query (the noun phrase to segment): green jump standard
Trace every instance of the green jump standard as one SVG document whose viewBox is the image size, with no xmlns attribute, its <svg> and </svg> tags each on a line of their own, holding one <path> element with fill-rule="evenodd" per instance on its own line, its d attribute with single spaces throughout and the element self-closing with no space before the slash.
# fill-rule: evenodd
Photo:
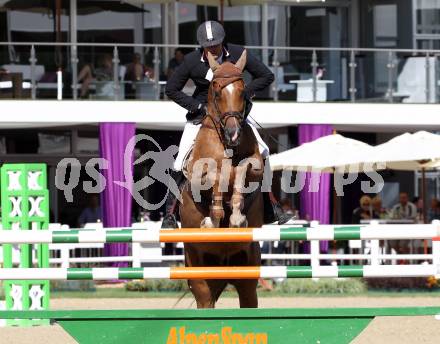
<svg viewBox="0 0 440 344">
<path fill-rule="evenodd" d="M 440 313 L 440 307 L 412 307 L 408 308 L 344 308 L 322 309 L 318 308 L 296 309 L 243 309 L 173 310 L 94 310 L 60 311 L 0 311 L 0 319 L 47 319 L 62 326 L 77 342 L 88 344 L 134 343 L 163 344 L 243 344 L 247 343 L 274 344 L 292 343 L 311 344 L 335 344 L 350 343 L 376 316 L 434 316 Z"/>
</svg>

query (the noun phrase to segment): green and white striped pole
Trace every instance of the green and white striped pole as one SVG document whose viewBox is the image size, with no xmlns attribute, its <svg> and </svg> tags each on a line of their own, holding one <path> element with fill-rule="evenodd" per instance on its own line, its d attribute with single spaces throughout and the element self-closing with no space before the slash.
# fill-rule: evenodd
<svg viewBox="0 0 440 344">
<path fill-rule="evenodd" d="M 438 265 L 428 264 L 418 265 L 370 265 L 338 266 L 270 266 L 208 267 L 162 267 L 138 268 L 24 268 L 0 269 L 0 280 L 78 280 L 151 279 L 247 279 L 270 278 L 335 278 L 358 277 L 373 278 L 380 277 L 384 278 L 405 277 L 428 277 L 432 276 L 439 277 L 440 270 Z"/>
<path fill-rule="evenodd" d="M 427 239 L 432 240 L 440 237 L 440 225 L 436 224 L 421 225 L 378 225 L 350 226 L 319 225 L 308 227 L 293 227 L 257 228 L 222 228 L 210 229 L 190 228 L 170 230 L 149 229 L 109 228 L 97 230 L 83 230 L 27 231 L 25 235 L 17 231 L 6 230 L 0 231 L 0 244 L 23 244 L 52 243 L 56 244 L 67 243 L 71 244 L 82 243 L 159 243 L 182 242 L 236 242 L 279 241 L 294 240 L 298 241 L 309 240 L 384 240 Z"/>
</svg>

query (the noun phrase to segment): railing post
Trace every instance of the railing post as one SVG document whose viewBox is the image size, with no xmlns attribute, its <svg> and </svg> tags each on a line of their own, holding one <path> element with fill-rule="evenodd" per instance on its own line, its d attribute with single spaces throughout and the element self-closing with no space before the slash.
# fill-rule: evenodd
<svg viewBox="0 0 440 344">
<path fill-rule="evenodd" d="M 77 47 L 78 46 L 74 45 L 71 48 L 71 61 L 72 81 L 72 96 L 74 100 L 77 100 L 78 96 L 78 87 L 77 89 L 78 81 L 78 58 Z"/>
<path fill-rule="evenodd" d="M 320 241 L 318 240 L 310 240 L 310 256 L 311 254 L 310 262 L 310 266 L 313 268 L 318 268 L 320 265 L 320 257 L 319 259 L 320 251 Z M 311 228 L 315 228 L 319 227 L 319 222 L 317 221 L 311 221 L 310 226 Z"/>
<path fill-rule="evenodd" d="M 351 49 L 349 66 L 350 70 L 350 86 L 349 90 L 351 102 L 355 102 L 356 98 L 357 89 L 356 88 L 356 71 L 357 65 L 355 59 L 355 53 L 353 49 L 352 51 Z"/>
<path fill-rule="evenodd" d="M 370 240 L 370 249 L 371 259 L 370 264 L 373 265 L 380 265 L 381 263 L 380 259 L 379 258 L 380 251 L 379 240 Z"/>
<path fill-rule="evenodd" d="M 388 88 L 387 93 L 388 101 L 393 104 L 393 100 L 394 86 L 393 87 L 394 80 L 394 72 L 395 66 L 394 53 L 391 51 L 389 51 L 388 56 L 388 61 L 387 65 L 388 71 Z"/>
<path fill-rule="evenodd" d="M 31 71 L 31 97 L 34 101 L 36 98 L 36 90 L 37 92 L 36 85 L 36 79 L 35 75 L 36 63 L 37 62 L 35 50 L 34 45 L 31 46 L 30 56 L 29 63 L 30 61 Z M 22 86 L 23 85 L 20 85 L 20 90 Z"/>
<path fill-rule="evenodd" d="M 434 55 L 433 64 L 434 62 L 434 74 L 433 72 L 434 78 L 434 85 L 436 85 L 434 89 L 435 91 L 434 103 L 438 103 L 439 102 L 440 88 L 438 87 L 439 85 L 439 66 L 438 61 L 439 55 Z"/>
<path fill-rule="evenodd" d="M 426 99 L 426 103 L 430 103 L 431 95 L 431 85 L 430 66 L 430 57 L 429 52 L 426 53 L 425 62 L 425 66 L 426 80 L 425 91 Z"/>
<path fill-rule="evenodd" d="M 312 56 L 312 60 L 311 64 L 312 68 L 313 84 L 312 86 L 313 102 L 316 102 L 317 100 L 317 69 L 318 65 L 317 54 L 315 50 L 313 50 Z"/>
<path fill-rule="evenodd" d="M 114 100 L 118 100 L 120 91 L 119 93 L 120 88 L 119 81 L 119 64 L 120 60 L 119 59 L 117 46 L 115 46 L 113 52 L 113 72 L 114 92 Z"/>
<path fill-rule="evenodd" d="M 436 240 L 432 240 L 432 253 L 433 259 L 432 261 L 433 265 L 437 266 L 438 270 L 440 267 L 440 241 Z M 432 220 L 432 225 L 437 227 L 440 225 L 440 221 L 438 220 L 434 220 L 433 222 Z"/>
<path fill-rule="evenodd" d="M 278 53 L 277 49 L 274 49 L 274 52 L 272 64 L 274 71 L 274 81 L 272 84 L 272 89 L 274 97 L 274 101 L 278 101 L 279 100 L 278 87 L 278 81 L 279 83 L 278 76 L 278 69 L 280 64 L 278 60 Z"/>
<path fill-rule="evenodd" d="M 158 100 L 160 99 L 160 87 L 159 83 L 160 65 L 159 50 L 157 46 L 156 46 L 154 50 L 154 81 L 155 95 L 155 99 Z"/>
</svg>

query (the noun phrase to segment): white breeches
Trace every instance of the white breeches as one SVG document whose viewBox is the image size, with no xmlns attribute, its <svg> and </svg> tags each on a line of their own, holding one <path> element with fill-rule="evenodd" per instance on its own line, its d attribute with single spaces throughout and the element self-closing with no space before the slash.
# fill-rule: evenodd
<svg viewBox="0 0 440 344">
<path fill-rule="evenodd" d="M 181 171 L 185 160 L 187 155 L 191 150 L 193 146 L 198 132 L 201 126 L 201 124 L 196 125 L 191 122 L 187 122 L 185 125 L 182 137 L 180 142 L 178 154 L 176 159 L 174 163 L 174 169 L 177 171 Z M 263 159 L 269 156 L 269 149 L 265 142 L 263 141 L 254 124 L 252 120 L 248 117 L 247 122 L 249 124 L 253 131 L 259 146 L 260 154 L 262 155 Z"/>
</svg>

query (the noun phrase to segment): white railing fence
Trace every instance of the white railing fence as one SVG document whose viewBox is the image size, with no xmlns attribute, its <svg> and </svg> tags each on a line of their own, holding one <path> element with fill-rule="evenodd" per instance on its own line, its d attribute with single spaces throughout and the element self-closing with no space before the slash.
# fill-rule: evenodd
<svg viewBox="0 0 440 344">
<path fill-rule="evenodd" d="M 320 242 L 313 239 L 310 243 L 310 253 L 297 253 L 300 249 L 300 243 L 292 241 L 276 242 L 266 242 L 264 246 L 261 241 L 263 263 L 271 265 L 275 261 L 288 261 L 292 264 L 297 264 L 302 260 L 310 261 L 310 265 L 314 266 L 331 263 L 335 265 L 346 264 L 360 264 L 366 261 L 369 265 L 398 264 L 402 261 L 410 262 L 433 262 L 436 255 L 440 257 L 438 244 L 432 245 L 432 241 L 428 239 L 428 247 L 432 253 L 422 254 L 417 253 L 423 250 L 423 240 L 410 240 L 409 254 L 399 254 L 384 240 L 348 240 L 348 253 L 344 253 L 344 249 L 333 249 L 333 242 L 329 243 L 328 253 L 320 253 Z M 165 243 L 135 243 L 129 244 L 129 256 L 104 256 L 104 244 L 94 243 L 79 243 L 77 244 L 49 244 L 50 257 L 50 266 L 68 268 L 74 266 L 96 263 L 103 264 L 114 262 L 126 262 L 133 267 L 140 267 L 146 265 L 168 265 L 174 263 L 183 263 L 184 257 L 182 253 L 183 243 L 174 244 L 173 254 L 165 254 Z M 131 229 L 159 230 L 160 222 L 146 221 L 148 222 L 133 223 Z M 88 223 L 83 230 L 93 229 L 98 230 L 103 229 L 102 223 Z M 19 264 L 19 254 L 18 245 L 13 245 L 13 260 L 15 264 Z M 69 230 L 68 225 L 50 224 L 49 230 Z M 2 248 L 0 244 L 0 263 L 2 263 Z M 266 225 L 265 228 L 276 227 L 273 225 Z M 289 227 L 288 223 L 282 227 Z M 302 224 L 300 222 L 290 224 Z"/>
</svg>

